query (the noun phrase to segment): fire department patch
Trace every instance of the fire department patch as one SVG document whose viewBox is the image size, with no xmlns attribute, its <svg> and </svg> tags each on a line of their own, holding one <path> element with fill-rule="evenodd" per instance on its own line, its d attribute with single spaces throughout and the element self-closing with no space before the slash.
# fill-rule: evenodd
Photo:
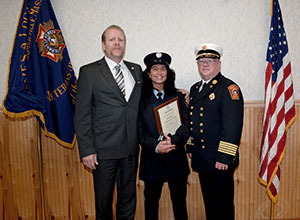
<svg viewBox="0 0 300 220">
<path fill-rule="evenodd" d="M 231 96 L 232 100 L 239 100 L 239 89 L 237 85 L 233 84 L 229 86 L 228 85 L 228 89 Z"/>
<path fill-rule="evenodd" d="M 54 28 L 54 25 L 51 19 L 47 22 L 43 22 L 43 25 L 39 24 L 39 32 L 36 39 L 37 44 L 40 52 L 42 53 L 41 56 L 47 57 L 51 59 L 56 62 L 61 61 L 63 58 L 62 53 L 65 47 L 65 44 L 60 30 Z"/>
</svg>

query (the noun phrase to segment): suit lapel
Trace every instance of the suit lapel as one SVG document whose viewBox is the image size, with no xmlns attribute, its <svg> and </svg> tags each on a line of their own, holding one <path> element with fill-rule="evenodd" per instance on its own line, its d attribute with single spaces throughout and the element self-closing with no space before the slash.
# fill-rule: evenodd
<svg viewBox="0 0 300 220">
<path fill-rule="evenodd" d="M 113 75 L 110 70 L 109 67 L 106 62 L 104 58 L 102 59 L 98 62 L 100 71 L 102 75 L 108 82 L 109 83 L 110 83 L 112 87 L 116 87 L 117 85 L 113 76 Z"/>
<path fill-rule="evenodd" d="M 129 102 L 132 96 L 133 97 L 134 95 L 137 91 L 138 84 L 141 84 L 142 83 L 142 79 L 140 78 L 140 74 L 138 73 L 138 69 L 137 71 L 134 65 L 133 67 L 133 65 L 126 61 L 124 61 L 125 64 L 129 70 L 135 81 L 135 85 L 134 85 L 133 89 L 129 98 Z"/>
<path fill-rule="evenodd" d="M 129 70 L 135 81 L 136 84 L 138 80 L 139 80 L 137 74 L 135 70 L 135 67 L 126 61 L 124 61 L 125 64 Z"/>
<path fill-rule="evenodd" d="M 209 86 L 208 85 L 199 92 L 199 88 L 201 87 L 202 81 L 201 81 L 197 84 L 199 85 L 196 85 L 194 93 L 192 97 L 193 97 L 193 102 L 197 102 L 199 100 L 204 98 L 207 94 L 208 90 L 207 90 Z"/>
<path fill-rule="evenodd" d="M 121 97 L 125 100 L 121 92 L 119 87 L 118 86 L 114 77 L 113 76 L 112 72 L 111 72 L 109 67 L 104 58 L 103 58 L 98 62 L 99 66 L 99 70 L 101 74 L 107 81 L 111 86 L 111 88 L 115 90 L 120 96 Z"/>
</svg>

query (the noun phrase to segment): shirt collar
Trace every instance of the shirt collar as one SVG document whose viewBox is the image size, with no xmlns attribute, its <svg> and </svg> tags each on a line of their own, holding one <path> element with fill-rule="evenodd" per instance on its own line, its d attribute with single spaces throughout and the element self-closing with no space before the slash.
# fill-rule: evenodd
<svg viewBox="0 0 300 220">
<path fill-rule="evenodd" d="M 117 63 L 109 58 L 105 56 L 105 58 L 104 56 L 105 60 L 107 63 L 110 69 L 110 70 L 114 70 L 115 66 L 119 63 Z M 121 65 L 121 69 L 123 67 L 124 69 L 125 64 L 123 60 L 123 58 L 119 64 Z"/>
<path fill-rule="evenodd" d="M 156 98 L 158 99 L 159 98 L 157 94 L 159 93 L 159 91 L 155 89 L 153 89 L 153 92 Z M 161 93 L 162 93 L 162 94 L 161 98 L 164 99 L 165 92 L 163 89 Z"/>
<path fill-rule="evenodd" d="M 203 79 L 202 78 L 203 85 L 204 83 L 208 84 L 212 79 L 210 79 L 206 81 Z"/>
</svg>

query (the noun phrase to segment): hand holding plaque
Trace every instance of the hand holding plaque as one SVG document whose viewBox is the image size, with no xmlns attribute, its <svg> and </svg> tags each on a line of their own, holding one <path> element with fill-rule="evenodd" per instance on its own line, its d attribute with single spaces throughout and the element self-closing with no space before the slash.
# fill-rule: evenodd
<svg viewBox="0 0 300 220">
<path fill-rule="evenodd" d="M 177 129 L 181 126 L 182 121 L 181 116 L 181 112 L 179 104 L 178 98 L 177 96 L 153 108 L 156 122 L 158 128 L 158 132 L 160 133 L 162 132 L 168 134 L 174 135 L 175 134 Z"/>
</svg>

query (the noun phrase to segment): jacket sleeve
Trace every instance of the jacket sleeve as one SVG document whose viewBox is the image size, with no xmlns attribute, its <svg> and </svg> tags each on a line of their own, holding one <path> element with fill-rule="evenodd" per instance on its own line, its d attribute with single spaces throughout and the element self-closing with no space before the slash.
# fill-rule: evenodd
<svg viewBox="0 0 300 220">
<path fill-rule="evenodd" d="M 92 84 L 84 67 L 80 68 L 76 98 L 75 110 L 74 123 L 77 139 L 79 150 L 80 158 L 97 153 L 93 145 L 92 116 L 92 98 L 93 94 L 92 89 Z"/>
<path fill-rule="evenodd" d="M 155 126 L 152 124 L 156 122 L 154 121 L 145 121 L 150 118 L 145 116 L 150 113 L 149 112 L 147 113 L 148 109 L 147 111 L 148 105 L 144 102 L 143 95 L 140 101 L 138 117 L 138 122 L 137 126 L 138 130 L 138 134 L 139 142 L 141 146 L 146 148 L 150 151 L 154 153 L 155 153 L 155 149 L 158 143 L 157 138 L 155 139 L 151 133 L 151 132 L 146 129 L 146 126 L 152 126 L 151 125 Z M 150 129 L 149 127 L 147 128 Z"/>
<path fill-rule="evenodd" d="M 223 95 L 221 107 L 222 117 L 221 136 L 217 154 L 216 161 L 226 164 L 231 164 L 236 156 L 240 142 L 243 124 L 243 119 L 244 103 L 242 94 L 239 88 L 236 84 L 231 84 L 225 88 Z"/>
</svg>

